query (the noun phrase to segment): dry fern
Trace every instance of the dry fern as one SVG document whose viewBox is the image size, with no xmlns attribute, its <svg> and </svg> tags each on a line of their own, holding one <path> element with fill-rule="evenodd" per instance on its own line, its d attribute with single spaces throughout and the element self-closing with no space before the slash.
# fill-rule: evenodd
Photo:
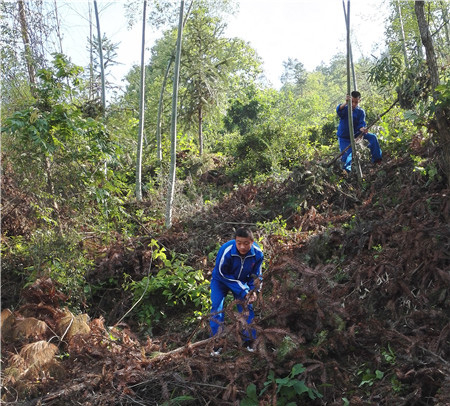
<svg viewBox="0 0 450 406">
<path fill-rule="evenodd" d="M 40 338 L 44 337 L 47 331 L 48 331 L 48 327 L 46 323 L 33 317 L 27 317 L 29 318 L 20 319 L 16 320 L 12 330 L 12 335 L 15 340 L 23 338 L 30 338 L 28 337 Z"/>
</svg>

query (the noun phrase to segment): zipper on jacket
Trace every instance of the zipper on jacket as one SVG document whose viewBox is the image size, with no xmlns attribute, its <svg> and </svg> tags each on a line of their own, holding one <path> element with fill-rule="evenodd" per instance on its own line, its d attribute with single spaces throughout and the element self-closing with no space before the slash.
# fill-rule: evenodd
<svg viewBox="0 0 450 406">
<path fill-rule="evenodd" d="M 245 259 L 255 256 L 255 254 L 252 254 L 248 256 L 243 257 L 239 255 L 232 254 L 232 256 L 238 256 L 241 260 L 241 266 L 238 277 L 236 278 L 238 279 L 240 278 L 243 268 L 245 260 Z"/>
</svg>

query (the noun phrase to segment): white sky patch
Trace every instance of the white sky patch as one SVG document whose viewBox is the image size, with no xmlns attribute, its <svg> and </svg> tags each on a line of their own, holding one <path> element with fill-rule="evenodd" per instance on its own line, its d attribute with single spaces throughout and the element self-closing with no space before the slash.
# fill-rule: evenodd
<svg viewBox="0 0 450 406">
<path fill-rule="evenodd" d="M 281 75 L 283 71 L 283 62 L 290 58 L 299 60 L 309 72 L 323 62 L 327 64 L 333 56 L 339 53 L 346 54 L 346 30 L 342 0 L 241 0 L 238 14 L 230 19 L 226 33 L 228 37 L 238 37 L 249 43 L 263 60 L 265 75 L 275 88 L 279 88 Z M 112 74 L 118 84 L 133 65 L 140 64 L 142 28 L 140 17 L 132 30 L 128 29 L 124 8 L 124 1 L 98 1 L 101 31 L 114 43 L 120 43 L 118 50 L 118 59 L 121 64 L 112 68 Z M 351 0 L 350 5 L 350 17 L 353 53 L 355 62 L 361 55 L 370 56 L 377 44 L 381 46 L 384 41 L 384 30 L 387 4 L 382 0 Z M 87 41 L 89 34 L 89 1 L 62 1 L 58 0 L 58 6 L 62 21 L 64 37 L 64 53 L 70 56 L 73 62 L 79 65 L 86 66 L 88 62 Z M 150 56 L 149 49 L 160 35 L 146 25 L 147 62 Z M 97 34 L 92 2 L 90 2 L 94 34 Z"/>
</svg>

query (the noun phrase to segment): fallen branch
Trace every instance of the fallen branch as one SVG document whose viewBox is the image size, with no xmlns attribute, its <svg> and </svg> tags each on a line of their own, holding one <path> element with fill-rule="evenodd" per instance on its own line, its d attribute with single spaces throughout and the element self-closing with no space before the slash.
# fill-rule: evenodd
<svg viewBox="0 0 450 406">
<path fill-rule="evenodd" d="M 158 361 L 177 354 L 184 353 L 185 351 L 189 351 L 195 348 L 200 347 L 215 339 L 217 339 L 217 336 L 213 337 L 212 337 L 193 343 L 188 343 L 185 345 L 168 352 L 164 353 L 160 353 L 156 356 L 150 359 L 150 361 Z"/>
<path fill-rule="evenodd" d="M 100 382 L 101 378 L 100 376 L 95 376 L 93 381 L 85 382 L 74 385 L 68 388 L 63 389 L 56 392 L 50 393 L 42 397 L 38 398 L 25 402 L 15 402 L 15 406 L 35 406 L 44 404 L 47 402 L 53 401 L 60 398 L 65 398 L 69 396 L 72 396 L 77 393 L 83 391 L 88 388 L 95 386 Z"/>
<path fill-rule="evenodd" d="M 449 368 L 450 363 L 439 355 L 432 351 L 422 346 L 418 346 L 418 348 L 422 349 L 424 351 L 433 356 L 445 364 L 446 367 Z"/>
</svg>

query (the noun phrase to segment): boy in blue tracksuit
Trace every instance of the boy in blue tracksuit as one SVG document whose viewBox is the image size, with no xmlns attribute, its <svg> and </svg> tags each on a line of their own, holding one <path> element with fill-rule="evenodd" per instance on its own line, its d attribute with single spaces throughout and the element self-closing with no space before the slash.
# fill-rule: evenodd
<svg viewBox="0 0 450 406">
<path fill-rule="evenodd" d="M 254 318 L 253 303 L 256 299 L 255 284 L 255 279 L 259 279 L 258 290 L 262 287 L 262 265 L 264 257 L 260 247 L 254 240 L 252 232 L 246 228 L 240 228 L 236 230 L 234 239 L 222 245 L 218 252 L 216 259 L 216 263 L 212 273 L 211 286 L 211 300 L 212 302 L 210 326 L 212 335 L 216 335 L 224 320 L 223 306 L 225 298 L 228 292 L 231 291 L 235 299 L 245 301 L 248 311 L 247 323 L 250 324 Z M 249 341 L 257 336 L 253 329 L 248 332 L 244 332 L 244 340 Z M 243 311 L 242 305 L 238 305 L 237 308 L 239 312 Z"/>
<path fill-rule="evenodd" d="M 361 94 L 356 91 L 352 91 L 351 96 L 347 96 L 346 102 L 338 105 L 336 111 L 340 119 L 337 133 L 340 151 L 344 151 L 351 143 L 350 138 L 348 118 L 348 102 L 351 98 L 352 109 L 353 125 L 355 134 L 355 138 L 362 134 L 364 139 L 366 139 L 369 143 L 368 147 L 371 153 L 373 163 L 380 163 L 382 159 L 382 152 L 380 148 L 378 140 L 375 134 L 369 133 L 366 127 L 365 116 L 365 111 L 361 108 L 358 105 L 361 99 Z M 341 158 L 343 168 L 349 173 L 351 169 L 352 157 L 352 150 L 351 147 L 345 151 Z"/>
</svg>

